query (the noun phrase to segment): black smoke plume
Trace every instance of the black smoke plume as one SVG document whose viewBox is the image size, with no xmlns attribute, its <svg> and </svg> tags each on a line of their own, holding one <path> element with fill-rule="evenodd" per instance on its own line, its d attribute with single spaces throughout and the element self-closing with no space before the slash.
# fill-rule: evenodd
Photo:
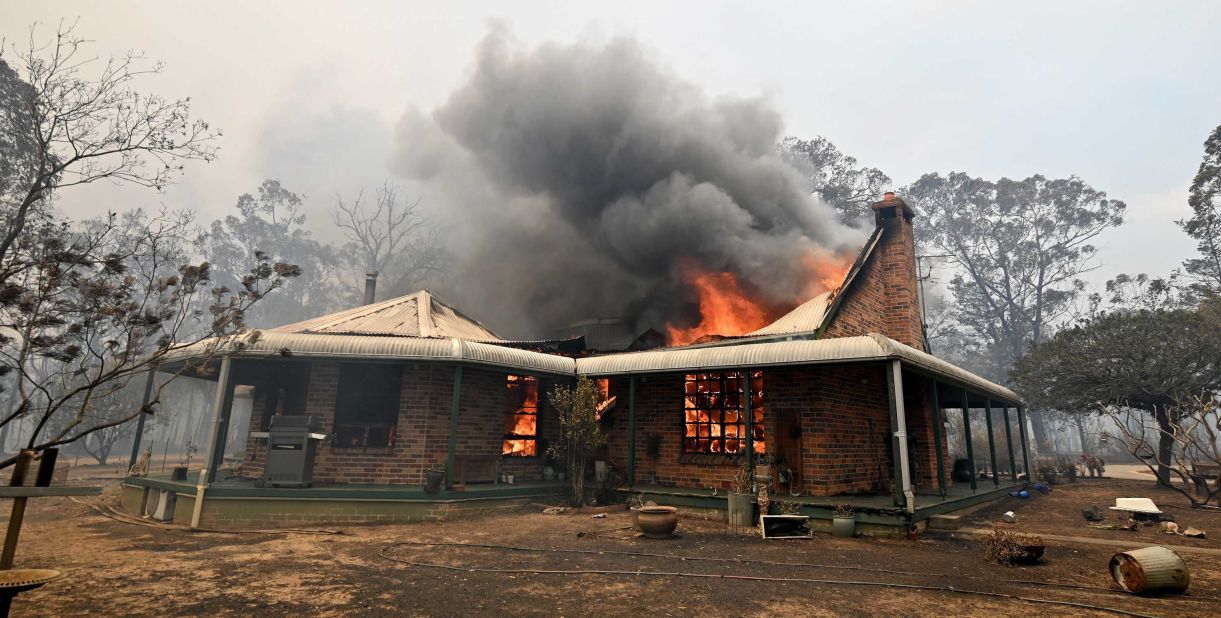
<svg viewBox="0 0 1221 618">
<path fill-rule="evenodd" d="M 456 267 L 433 289 L 505 336 L 545 336 L 556 328 L 590 317 L 626 317 L 639 329 L 699 322 L 698 300 L 684 282 L 684 268 L 733 273 L 769 307 L 783 310 L 804 300 L 810 284 L 803 257 L 836 254 L 859 246 L 863 233 L 838 223 L 832 210 L 809 195 L 800 178 L 775 152 L 783 123 L 768 101 L 760 98 L 710 97 L 649 59 L 647 50 L 631 39 L 523 48 L 498 27 L 479 44 L 475 66 L 466 81 L 430 116 L 411 110 L 400 123 L 394 170 L 418 184 L 425 203 L 450 224 Z"/>
</svg>

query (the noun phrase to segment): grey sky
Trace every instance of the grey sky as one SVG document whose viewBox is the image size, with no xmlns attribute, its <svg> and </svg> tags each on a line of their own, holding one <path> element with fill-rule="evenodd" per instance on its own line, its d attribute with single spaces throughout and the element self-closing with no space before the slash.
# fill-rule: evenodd
<svg viewBox="0 0 1221 618">
<path fill-rule="evenodd" d="M 1185 195 L 1209 130 L 1221 123 L 1221 2 L 1204 2 L 849 3 L 653 2 L 614 3 L 394 2 L 6 2 L 0 6 L 0 33 L 10 45 L 25 41 L 28 23 L 80 17 L 79 30 L 102 56 L 134 47 L 167 64 L 164 74 L 143 85 L 166 96 L 192 96 L 196 113 L 224 130 L 220 160 L 191 166 L 184 180 L 162 195 L 100 187 L 77 192 L 63 204 L 74 215 L 159 202 L 196 209 L 204 219 L 229 212 L 238 196 L 271 175 L 312 198 L 315 227 L 326 228 L 322 211 L 336 191 L 349 193 L 387 177 L 396 121 L 411 107 L 427 112 L 440 105 L 467 74 L 490 19 L 501 19 L 523 44 L 630 35 L 655 54 L 657 61 L 710 93 L 768 97 L 784 116 L 787 134 L 809 137 L 820 133 L 866 164 L 881 168 L 903 185 L 927 171 L 962 171 L 983 177 L 1074 174 L 1130 204 L 1129 224 L 1103 238 L 1098 281 L 1120 271 L 1168 272 L 1194 247 L 1172 222 L 1186 213 Z"/>
</svg>

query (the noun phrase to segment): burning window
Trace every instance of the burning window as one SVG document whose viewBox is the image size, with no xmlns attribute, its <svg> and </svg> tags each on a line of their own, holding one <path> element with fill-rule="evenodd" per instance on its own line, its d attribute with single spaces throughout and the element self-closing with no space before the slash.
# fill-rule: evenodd
<svg viewBox="0 0 1221 618">
<path fill-rule="evenodd" d="M 683 453 L 710 453 L 731 455 L 745 452 L 746 428 L 745 402 L 744 391 L 745 381 L 743 372 L 687 374 L 685 380 L 685 429 L 683 441 Z M 765 452 L 763 421 L 763 386 L 762 371 L 751 372 L 751 410 L 753 433 L 753 449 L 756 454 Z"/>
<path fill-rule="evenodd" d="M 333 428 L 334 432 L 333 444 L 338 447 L 386 447 L 394 444 L 396 422 L 398 417 L 401 382 L 401 366 L 390 364 L 341 364 L 340 371 Z"/>
<path fill-rule="evenodd" d="M 507 421 L 502 451 L 504 456 L 532 457 L 538 454 L 537 436 L 539 399 L 539 385 L 537 377 L 509 375 L 507 379 L 507 393 L 509 416 Z"/>
</svg>

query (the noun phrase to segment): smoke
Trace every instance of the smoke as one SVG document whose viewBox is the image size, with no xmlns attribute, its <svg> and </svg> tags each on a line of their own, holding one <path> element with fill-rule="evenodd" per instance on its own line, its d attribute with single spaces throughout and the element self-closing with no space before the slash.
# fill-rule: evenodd
<svg viewBox="0 0 1221 618">
<path fill-rule="evenodd" d="M 639 328 L 699 322 L 698 299 L 683 281 L 691 270 L 734 273 L 769 309 L 785 310 L 805 300 L 810 288 L 809 262 L 859 248 L 864 233 L 840 224 L 831 209 L 808 194 L 799 175 L 775 154 L 782 120 L 766 99 L 711 97 L 657 65 L 636 41 L 621 38 L 602 43 L 548 44 L 525 50 L 501 28 L 494 28 L 480 44 L 470 77 L 431 115 L 411 110 L 400 121 L 394 171 L 420 184 L 425 204 L 450 224 L 456 264 L 446 280 L 433 286 L 440 294 L 508 336 L 540 336 L 578 320 L 593 317 L 628 317 Z"/>
</svg>

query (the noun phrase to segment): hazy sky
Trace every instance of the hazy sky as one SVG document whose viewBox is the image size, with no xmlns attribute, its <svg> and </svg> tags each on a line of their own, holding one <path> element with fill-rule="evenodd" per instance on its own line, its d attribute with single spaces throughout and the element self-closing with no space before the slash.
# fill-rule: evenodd
<svg viewBox="0 0 1221 618">
<path fill-rule="evenodd" d="M 498 19 L 524 44 L 633 36 L 664 66 L 710 93 L 768 97 L 785 119 L 787 135 L 823 135 L 864 163 L 881 168 L 902 185 L 929 171 L 962 171 L 985 178 L 1075 175 L 1129 204 L 1129 224 L 1101 239 L 1103 267 L 1090 278 L 1100 280 L 1121 271 L 1168 272 L 1193 250 L 1172 221 L 1186 214 L 1186 189 L 1201 159 L 1203 139 L 1221 120 L 1221 3 L 1215 2 L 798 2 L 472 2 L 9 2 L 0 3 L 0 34 L 9 45 L 25 43 L 28 24 L 80 18 L 78 32 L 94 41 L 99 56 L 136 48 L 166 63 L 164 74 L 143 82 L 143 88 L 169 96 L 191 96 L 196 113 L 224 130 L 221 157 L 215 163 L 190 165 L 186 177 L 163 195 L 101 188 L 78 191 L 63 202 L 74 215 L 160 202 L 194 209 L 207 219 L 230 211 L 239 193 L 253 190 L 263 177 L 279 177 L 288 188 L 309 194 L 320 230 L 333 195 L 387 178 L 396 122 L 412 107 L 426 113 L 443 103 L 472 67 L 474 47 Z"/>
</svg>

